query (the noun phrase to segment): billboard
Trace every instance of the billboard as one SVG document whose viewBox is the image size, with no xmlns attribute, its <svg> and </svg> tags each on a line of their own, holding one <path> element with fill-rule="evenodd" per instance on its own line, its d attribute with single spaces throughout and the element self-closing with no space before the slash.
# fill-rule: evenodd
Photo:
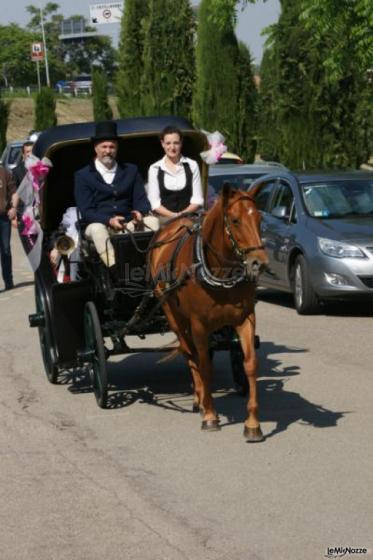
<svg viewBox="0 0 373 560">
<path fill-rule="evenodd" d="M 90 5 L 90 23 L 93 24 L 119 23 L 121 19 L 123 12 L 123 2 L 103 2 L 105 3 L 93 4 Z"/>
<path fill-rule="evenodd" d="M 43 61 L 44 59 L 44 53 L 43 44 L 40 42 L 35 42 L 31 44 L 31 60 L 34 61 Z"/>
</svg>

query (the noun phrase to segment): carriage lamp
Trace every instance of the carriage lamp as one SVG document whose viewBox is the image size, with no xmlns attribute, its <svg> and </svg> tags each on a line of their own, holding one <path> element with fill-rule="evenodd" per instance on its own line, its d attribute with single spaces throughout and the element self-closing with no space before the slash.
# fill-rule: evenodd
<svg viewBox="0 0 373 560">
<path fill-rule="evenodd" d="M 318 244 L 321 252 L 328 256 L 339 258 L 366 258 L 366 257 L 362 250 L 355 246 L 335 240 L 319 237 L 318 238 Z"/>
</svg>

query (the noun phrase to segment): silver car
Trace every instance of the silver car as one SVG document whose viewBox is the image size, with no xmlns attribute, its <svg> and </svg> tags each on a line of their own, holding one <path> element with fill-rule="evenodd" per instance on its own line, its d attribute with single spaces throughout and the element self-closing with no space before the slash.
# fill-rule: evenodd
<svg viewBox="0 0 373 560">
<path fill-rule="evenodd" d="M 260 285 L 293 293 L 296 310 L 300 314 L 310 314 L 318 311 L 322 302 L 335 299 L 359 299 L 373 301 L 373 173 L 356 171 L 310 174 L 295 174 L 283 172 L 268 175 L 252 183 L 249 192 L 259 183 L 260 187 L 255 195 L 256 204 L 262 215 L 261 233 L 269 259 L 269 270 L 261 275 Z"/>
<path fill-rule="evenodd" d="M 19 162 L 21 158 L 22 153 L 22 149 L 23 143 L 27 140 L 20 140 L 18 141 L 9 142 L 6 146 L 1 156 L 0 163 L 3 167 L 7 168 L 10 171 L 16 167 Z"/>
<path fill-rule="evenodd" d="M 270 173 L 274 173 L 280 170 L 286 171 L 287 169 L 282 164 L 274 162 L 263 162 L 252 164 L 217 164 L 209 166 L 208 191 L 207 195 L 208 205 L 210 207 L 218 195 L 224 183 L 228 181 L 234 188 L 238 188 L 242 190 L 247 190 L 255 179 L 262 176 Z"/>
</svg>

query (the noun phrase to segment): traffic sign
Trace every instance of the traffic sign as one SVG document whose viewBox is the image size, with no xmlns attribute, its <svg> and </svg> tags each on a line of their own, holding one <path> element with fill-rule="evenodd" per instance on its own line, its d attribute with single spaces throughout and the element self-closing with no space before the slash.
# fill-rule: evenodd
<svg viewBox="0 0 373 560">
<path fill-rule="evenodd" d="M 120 22 L 123 12 L 123 2 L 105 2 L 103 3 L 90 5 L 90 23 L 95 24 L 116 23 Z"/>
<path fill-rule="evenodd" d="M 40 42 L 33 42 L 31 46 L 31 60 L 36 62 L 45 60 L 44 59 L 44 53 L 43 44 Z"/>
</svg>

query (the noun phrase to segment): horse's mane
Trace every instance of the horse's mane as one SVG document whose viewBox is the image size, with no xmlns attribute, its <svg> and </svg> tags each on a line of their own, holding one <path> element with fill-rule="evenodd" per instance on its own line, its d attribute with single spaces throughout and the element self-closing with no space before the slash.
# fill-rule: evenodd
<svg viewBox="0 0 373 560">
<path fill-rule="evenodd" d="M 219 230 L 221 227 L 221 235 L 224 230 L 224 209 L 227 205 L 228 201 L 232 201 L 239 196 L 245 194 L 244 191 L 232 188 L 228 183 L 224 183 L 223 187 L 212 207 L 207 212 L 203 223 L 202 234 L 204 241 L 211 239 Z"/>
</svg>

